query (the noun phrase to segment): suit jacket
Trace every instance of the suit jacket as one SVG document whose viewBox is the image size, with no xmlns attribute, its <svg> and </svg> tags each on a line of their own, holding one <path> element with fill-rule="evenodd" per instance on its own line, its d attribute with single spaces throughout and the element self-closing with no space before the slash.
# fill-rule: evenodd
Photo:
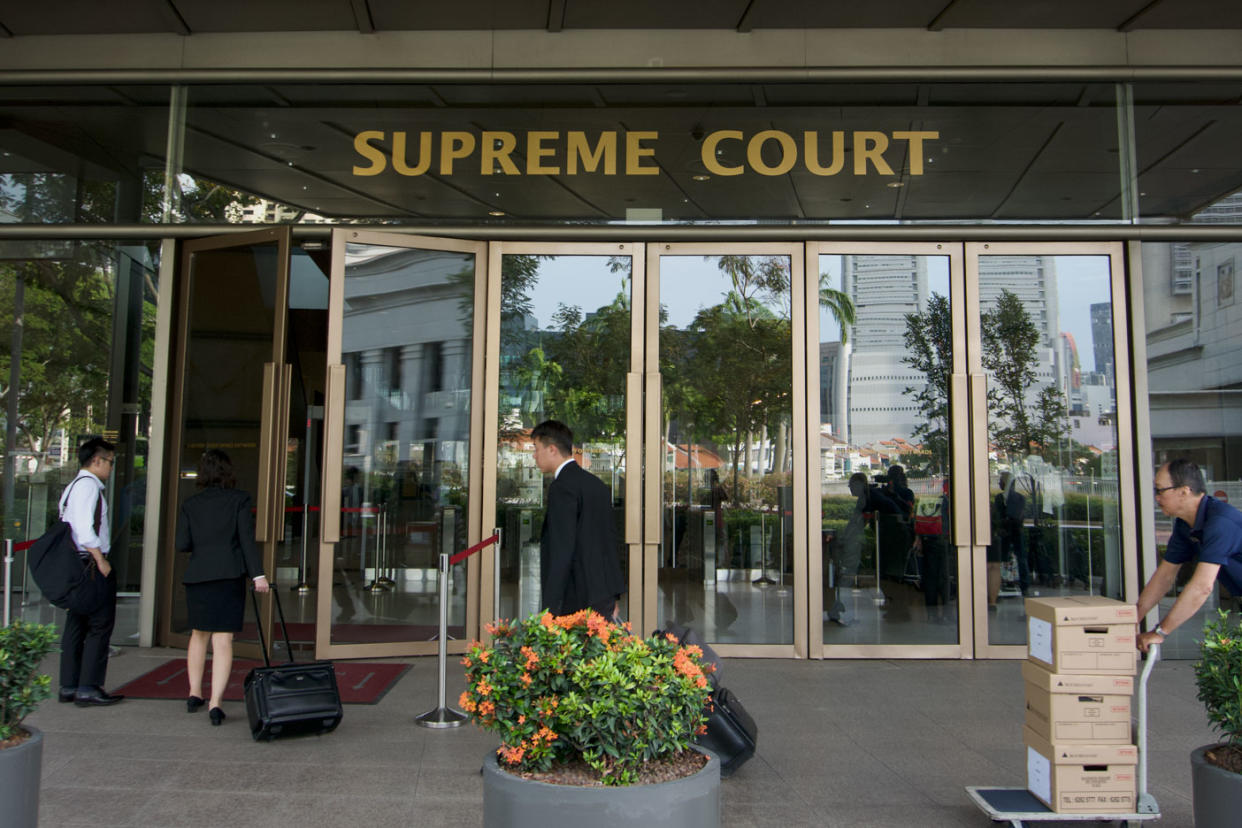
<svg viewBox="0 0 1242 828">
<path fill-rule="evenodd" d="M 254 519 L 251 495 L 241 490 L 209 487 L 191 497 L 181 506 L 176 533 L 176 549 L 191 554 L 182 582 L 187 584 L 241 577 L 246 574 L 253 578 L 264 573 L 255 539 Z"/>
<path fill-rule="evenodd" d="M 625 591 L 625 582 L 619 559 L 611 493 L 606 485 L 573 461 L 564 466 L 549 488 L 547 506 L 541 536 L 541 581 L 543 605 L 555 615 L 564 615 L 611 600 Z"/>
</svg>

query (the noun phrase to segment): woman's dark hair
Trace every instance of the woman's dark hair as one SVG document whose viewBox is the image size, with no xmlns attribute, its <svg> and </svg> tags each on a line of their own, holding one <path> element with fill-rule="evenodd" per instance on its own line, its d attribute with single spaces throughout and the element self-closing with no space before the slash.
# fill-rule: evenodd
<svg viewBox="0 0 1242 828">
<path fill-rule="evenodd" d="M 889 479 L 896 485 L 903 487 L 907 487 L 907 478 L 904 469 L 901 465 L 893 464 L 887 470 Z"/>
<path fill-rule="evenodd" d="M 199 461 L 196 485 L 201 488 L 216 487 L 229 489 L 236 487 L 236 479 L 230 458 L 224 451 L 217 449 L 208 449 L 202 456 Z"/>
</svg>

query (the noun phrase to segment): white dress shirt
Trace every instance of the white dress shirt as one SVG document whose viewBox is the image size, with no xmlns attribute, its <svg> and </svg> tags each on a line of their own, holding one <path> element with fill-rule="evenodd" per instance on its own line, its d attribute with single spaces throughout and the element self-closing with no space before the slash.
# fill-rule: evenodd
<svg viewBox="0 0 1242 828">
<path fill-rule="evenodd" d="M 82 469 L 61 496 L 59 506 L 61 518 L 70 524 L 74 542 L 83 557 L 90 555 L 83 550 L 89 548 L 99 548 L 105 557 L 110 551 L 110 537 L 108 508 L 104 493 L 104 483 L 88 470 Z M 99 532 L 95 532 L 95 510 L 97 501 L 102 504 Z"/>
<path fill-rule="evenodd" d="M 557 468 L 554 473 L 554 480 L 559 477 L 561 471 L 564 467 L 570 463 L 575 462 L 572 457 L 563 461 Z"/>
</svg>

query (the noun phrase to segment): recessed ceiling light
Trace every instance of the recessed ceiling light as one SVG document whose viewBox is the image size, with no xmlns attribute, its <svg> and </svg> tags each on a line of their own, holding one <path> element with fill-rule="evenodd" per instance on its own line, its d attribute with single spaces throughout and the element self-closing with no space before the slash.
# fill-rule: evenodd
<svg viewBox="0 0 1242 828">
<path fill-rule="evenodd" d="M 900 188 L 905 184 L 900 181 L 890 181 L 885 185 L 889 188 Z"/>
<path fill-rule="evenodd" d="M 488 211 L 488 215 L 495 217 L 502 217 L 506 215 L 505 211 L 495 210 Z"/>
<path fill-rule="evenodd" d="M 710 180 L 710 175 L 704 174 L 697 174 L 691 177 L 695 181 L 705 181 Z"/>
</svg>

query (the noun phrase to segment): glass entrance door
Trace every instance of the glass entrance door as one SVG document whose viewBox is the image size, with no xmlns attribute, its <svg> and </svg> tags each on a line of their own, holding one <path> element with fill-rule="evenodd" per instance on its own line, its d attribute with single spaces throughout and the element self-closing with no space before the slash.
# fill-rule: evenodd
<svg viewBox="0 0 1242 828">
<path fill-rule="evenodd" d="M 620 615 L 636 623 L 634 598 L 640 588 L 639 513 L 642 466 L 638 449 L 641 411 L 641 328 L 644 284 L 641 246 L 629 245 L 492 243 L 488 328 L 493 333 L 489 353 L 488 388 L 496 391 L 486 427 L 487 455 L 495 458 L 495 468 L 487 470 L 484 525 L 502 529 L 498 576 L 491 580 L 491 566 L 485 568 L 483 595 L 497 609 L 491 617 L 522 618 L 544 607 L 540 593 L 540 541 L 548 482 L 534 464 L 530 432 L 541 420 L 554 419 L 567 423 L 574 435 L 574 459 L 611 489 L 619 557 L 630 584 L 620 603 Z"/>
<path fill-rule="evenodd" d="M 964 279 L 960 244 L 847 244 L 810 245 L 807 256 L 810 353 L 808 382 L 819 391 L 808 402 L 812 443 L 808 508 L 813 515 L 810 558 L 811 630 L 825 656 L 960 657 L 969 651 L 969 480 L 962 475 L 966 467 Z"/>
<path fill-rule="evenodd" d="M 324 467 L 322 477 L 322 528 L 318 546 L 316 654 L 320 657 L 375 657 L 434 653 L 440 608 L 439 554 L 457 552 L 478 538 L 480 468 L 473 447 L 480 420 L 472 396 L 481 383 L 481 345 L 474 321 L 481 312 L 486 279 L 485 243 L 339 229 L 333 231 L 327 355 Z M 455 566 L 450 575 L 449 636 L 459 639 L 475 633 L 470 583 L 477 579 L 477 558 Z"/>
<path fill-rule="evenodd" d="M 285 507 L 307 501 L 299 472 L 309 461 L 305 429 L 291 427 L 291 420 L 302 420 L 316 396 L 316 376 L 322 376 L 322 344 L 316 344 L 326 306 L 326 277 L 305 252 L 292 257 L 288 227 L 192 241 L 184 245 L 180 261 L 175 360 L 170 393 L 170 454 L 165 481 L 164 582 L 163 642 L 184 647 L 189 635 L 181 577 L 188 559 L 173 549 L 180 504 L 195 492 L 198 460 L 206 449 L 223 449 L 233 461 L 238 487 L 252 494 L 255 505 L 255 533 L 262 550 L 263 568 L 281 588 L 292 584 L 295 537 Z M 257 628 L 249 613 L 239 639 L 238 654 L 257 656 Z M 265 636 L 270 640 L 272 611 L 266 596 L 259 609 Z M 298 262 L 291 282 L 291 257 Z M 289 611 L 296 621 L 297 603 Z"/>
<path fill-rule="evenodd" d="M 1025 655 L 1027 629 L 1023 598 L 1033 596 L 1098 595 L 1116 599 L 1137 595 L 1137 561 L 1121 550 L 1137 548 L 1137 512 L 1133 487 L 1122 483 L 1134 479 L 1125 294 L 1121 245 L 1081 245 L 968 244 L 965 252 L 971 294 L 968 322 L 974 520 L 973 566 L 976 652 L 981 656 Z"/>
<path fill-rule="evenodd" d="M 695 628 L 720 652 L 738 655 L 793 655 L 805 652 L 805 508 L 795 493 L 805 488 L 805 463 L 801 461 L 805 428 L 803 256 L 801 245 L 711 245 L 663 244 L 648 247 L 648 299 L 645 324 L 646 362 L 644 557 L 644 631 L 678 622 Z"/>
</svg>

